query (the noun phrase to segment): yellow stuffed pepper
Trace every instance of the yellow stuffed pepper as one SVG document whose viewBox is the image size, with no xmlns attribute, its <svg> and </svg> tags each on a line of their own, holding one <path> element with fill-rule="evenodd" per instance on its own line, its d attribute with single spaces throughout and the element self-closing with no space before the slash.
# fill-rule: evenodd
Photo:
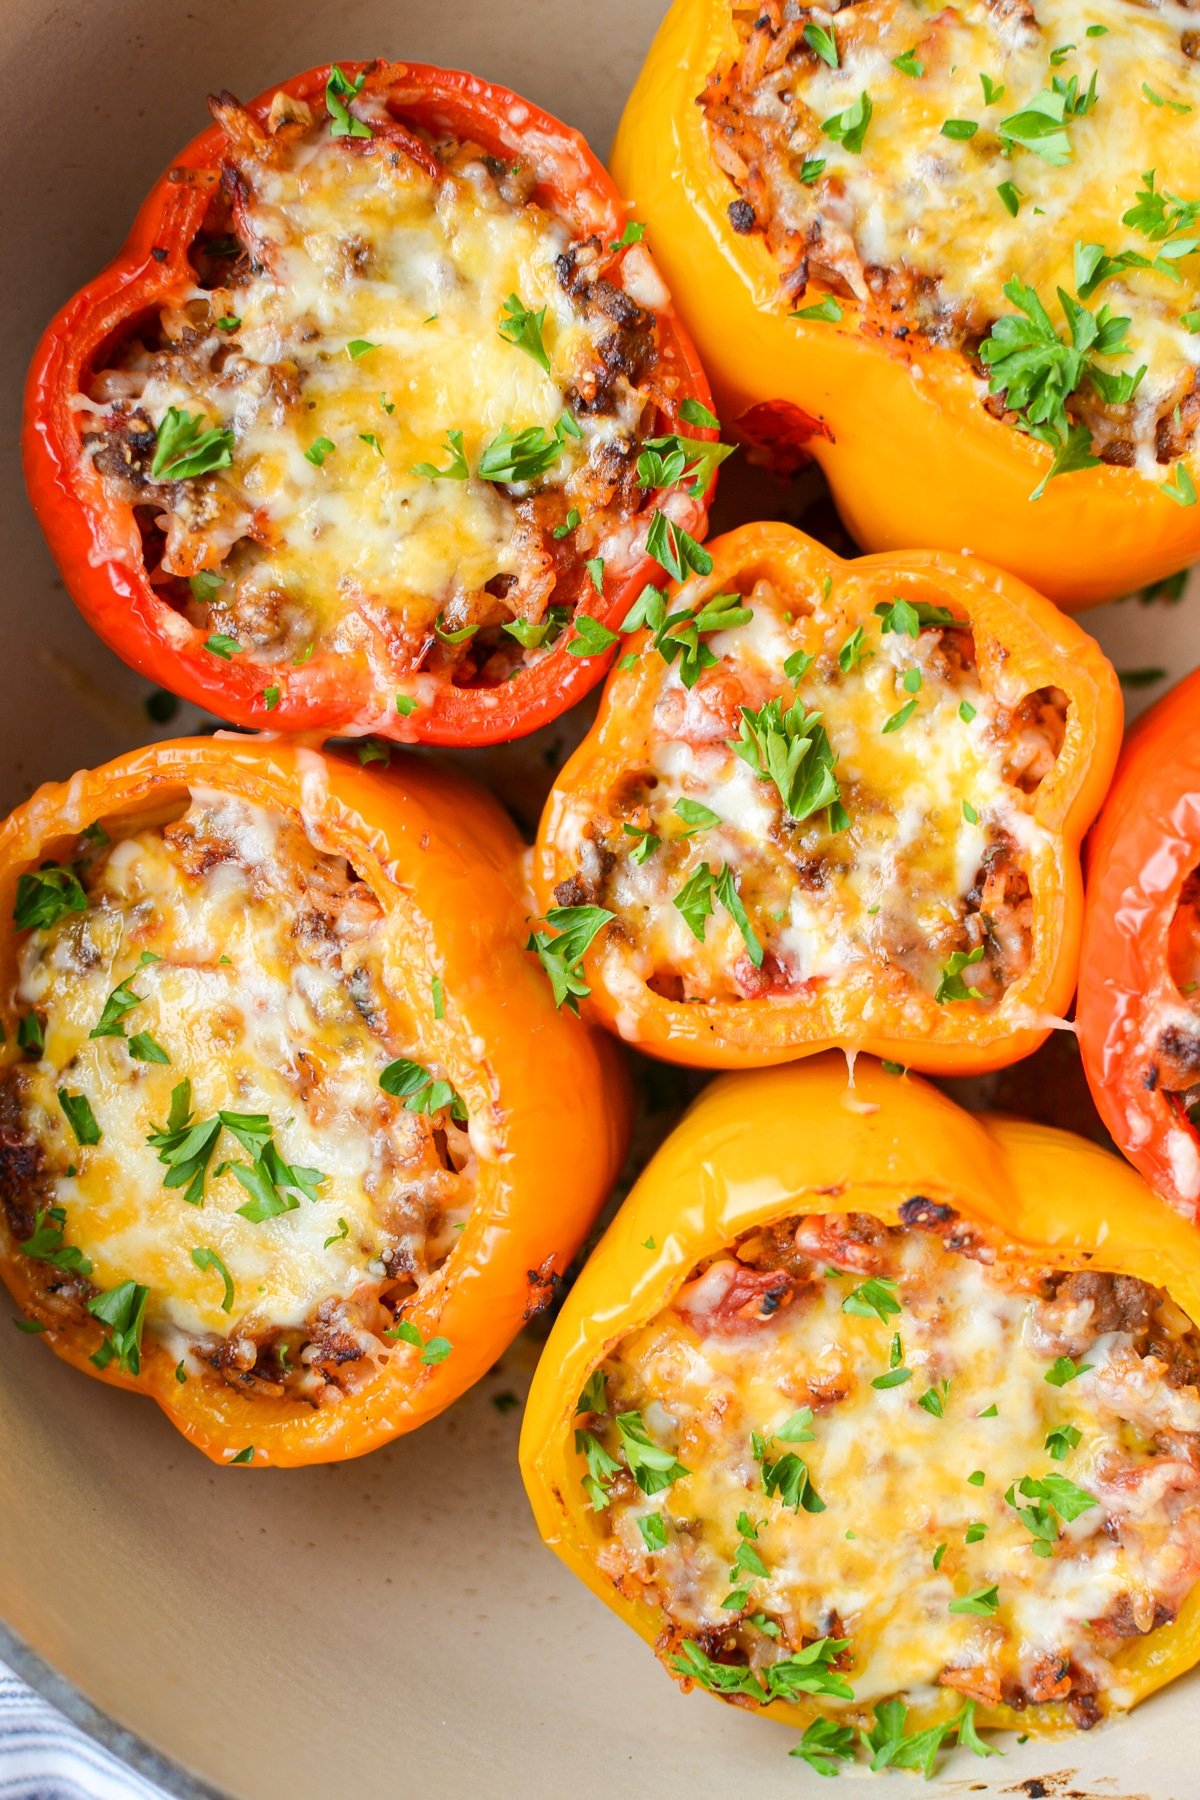
<svg viewBox="0 0 1200 1800">
<path fill-rule="evenodd" d="M 836 13 L 769 0 L 748 9 L 725 0 L 675 0 L 630 99 L 613 153 L 613 174 L 637 210 L 701 354 L 727 424 L 784 469 L 810 453 L 822 464 L 847 527 L 866 549 L 967 548 L 1008 568 L 1069 609 L 1089 604 L 1166 575 L 1200 555 L 1196 444 L 1200 312 L 1195 309 L 1200 90 L 1187 14 L 1108 1 L 1048 0 L 1015 28 L 1011 10 L 984 2 L 933 12 L 909 0 L 869 0 Z"/>
<path fill-rule="evenodd" d="M 863 1742 L 873 1764 L 931 1768 L 940 1746 L 956 1741 L 987 1754 L 979 1728 L 1009 1726 L 1038 1735 L 1085 1728 L 1133 1706 L 1200 1656 L 1200 1238 L 1115 1157 L 1060 1130 L 966 1114 L 933 1089 L 860 1058 L 851 1081 L 840 1056 L 713 1084 L 648 1166 L 574 1288 L 552 1332 L 530 1395 L 520 1452 L 527 1487 L 544 1540 L 651 1645 L 677 1680 L 802 1729 L 795 1751 L 829 1774 Z"/>
</svg>

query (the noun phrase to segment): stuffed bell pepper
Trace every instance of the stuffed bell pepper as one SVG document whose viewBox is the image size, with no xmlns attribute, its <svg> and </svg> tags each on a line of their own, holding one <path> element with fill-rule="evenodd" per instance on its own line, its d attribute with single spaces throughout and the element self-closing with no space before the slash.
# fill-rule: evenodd
<svg viewBox="0 0 1200 1800">
<path fill-rule="evenodd" d="M 39 344 L 28 382 L 25 461 L 32 502 L 74 600 L 108 645 L 146 676 L 240 725 L 460 744 L 507 741 L 558 715 L 601 677 L 617 618 L 648 571 L 647 534 L 672 526 L 701 537 L 718 447 L 704 379 L 661 280 L 609 179 L 578 135 L 502 87 L 421 64 L 378 63 L 310 70 L 243 106 L 227 93 L 210 102 L 216 123 L 189 145 L 151 192 L 118 259 L 65 306 Z"/>
<path fill-rule="evenodd" d="M 605 1195 L 624 1146 L 625 1094 L 604 1043 L 555 1007 L 527 953 L 516 834 L 491 800 L 459 781 L 411 766 L 401 782 L 298 747 L 241 738 L 164 743 L 39 791 L 0 828 L 0 1273 L 23 1312 L 23 1326 L 84 1372 L 151 1396 L 184 1435 L 219 1463 L 291 1465 L 352 1457 L 424 1422 L 476 1381 L 549 1296 Z"/>
<path fill-rule="evenodd" d="M 1112 1154 L 1053 1128 L 970 1116 L 923 1084 L 860 1061 L 852 1087 L 840 1057 L 712 1085 L 646 1169 L 564 1304 L 536 1373 L 521 1440 L 523 1473 L 542 1536 L 570 1568 L 650 1644 L 675 1680 L 802 1730 L 792 1752 L 832 1775 L 862 1747 L 872 1767 L 932 1768 L 943 1743 L 991 1754 L 982 1726 L 1049 1735 L 1121 1714 L 1200 1657 L 1200 1238 Z"/>
<path fill-rule="evenodd" d="M 1098 647 L 1069 619 L 1014 578 L 963 558 L 918 551 L 845 562 L 787 525 L 749 525 L 711 543 L 711 570 L 670 592 L 647 588 L 624 623 L 639 627 L 606 687 L 596 725 L 561 773 L 543 816 L 533 866 L 539 906 L 571 951 L 583 952 L 581 982 L 595 1014 L 634 1045 L 670 1060 L 727 1069 L 783 1061 L 837 1044 L 943 1074 L 1000 1068 L 1035 1049 L 1065 1012 L 1074 991 L 1081 916 L 1080 839 L 1102 800 L 1118 750 L 1122 712 L 1116 676 Z"/>
<path fill-rule="evenodd" d="M 921 544 L 985 555 L 1071 609 L 1170 574 L 1200 554 L 1197 252 L 1200 247 L 1200 91 L 1195 24 L 1188 10 L 1104 0 L 924 7 L 915 0 L 866 0 L 853 6 L 675 0 L 630 99 L 613 154 L 614 177 L 637 210 L 702 354 L 728 424 L 782 468 L 810 452 L 821 463 L 850 532 L 871 551 Z"/>
<path fill-rule="evenodd" d="M 1089 844 L 1088 883 L 1077 1017 L 1083 1060 L 1095 1103 L 1113 1139 L 1160 1195 L 1192 1218 L 1200 1212 L 1200 671 L 1181 683 L 1138 721 Z"/>
</svg>

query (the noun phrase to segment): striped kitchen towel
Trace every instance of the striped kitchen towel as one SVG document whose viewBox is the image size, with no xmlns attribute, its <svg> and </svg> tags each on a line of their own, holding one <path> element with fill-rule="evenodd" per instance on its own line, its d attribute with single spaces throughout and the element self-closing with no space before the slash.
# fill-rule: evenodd
<svg viewBox="0 0 1200 1800">
<path fill-rule="evenodd" d="M 0 1800 L 167 1800 L 160 1789 L 152 1786 L 112 1756 L 0 1664 Z"/>
</svg>

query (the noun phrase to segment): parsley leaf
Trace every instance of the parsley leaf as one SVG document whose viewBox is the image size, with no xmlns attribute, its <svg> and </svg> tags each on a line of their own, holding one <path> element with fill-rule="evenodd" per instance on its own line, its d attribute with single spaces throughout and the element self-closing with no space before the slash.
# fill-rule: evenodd
<svg viewBox="0 0 1200 1800">
<path fill-rule="evenodd" d="M 676 581 L 683 582 L 690 570 L 704 577 L 712 572 L 712 556 L 691 536 L 656 509 L 652 517 L 646 538 L 646 553 L 654 560 Z"/>
<path fill-rule="evenodd" d="M 333 137 L 370 138 L 373 134 L 372 129 L 366 122 L 349 113 L 347 101 L 359 95 L 366 76 L 360 72 L 352 83 L 337 64 L 333 64 L 327 79 L 325 94 L 327 111 L 331 121 L 329 134 Z"/>
<path fill-rule="evenodd" d="M 93 1146 L 101 1143 L 102 1133 L 96 1120 L 89 1101 L 84 1094 L 71 1094 L 64 1086 L 57 1089 L 57 1097 L 61 1108 L 71 1128 L 77 1142 L 81 1146 Z"/>
<path fill-rule="evenodd" d="M 65 1211 L 58 1206 L 35 1211 L 34 1228 L 29 1238 L 18 1242 L 18 1247 L 25 1256 L 86 1278 L 92 1271 L 92 1263 L 78 1248 L 64 1243 Z"/>
<path fill-rule="evenodd" d="M 709 440 L 699 440 L 676 434 L 643 440 L 637 463 L 638 484 L 645 489 L 664 489 L 686 482 L 689 495 L 699 497 L 707 491 L 719 466 L 733 453 L 736 446 Z"/>
<path fill-rule="evenodd" d="M 965 1614 L 983 1616 L 992 1616 L 998 1609 L 999 1604 L 998 1587 L 993 1585 L 952 1600 L 948 1606 L 948 1611 L 953 1614 Z"/>
<path fill-rule="evenodd" d="M 837 760 L 818 712 L 808 713 L 799 697 L 785 710 L 780 699 L 773 698 L 756 711 L 742 705 L 739 739 L 728 741 L 734 751 L 762 781 L 774 783 L 787 814 L 799 823 L 825 808 L 840 804 L 841 790 L 833 771 Z"/>
<path fill-rule="evenodd" d="M 984 957 L 984 945 L 978 945 L 969 952 L 954 951 L 941 972 L 934 998 L 937 1004 L 942 1005 L 952 1002 L 982 998 L 979 990 L 968 985 L 962 978 L 962 971 L 969 966 L 979 963 Z"/>
<path fill-rule="evenodd" d="M 533 931 L 527 941 L 526 948 L 535 951 L 551 984 L 555 1005 L 578 1014 L 578 1000 L 590 994 L 590 987 L 582 975 L 582 960 L 598 934 L 616 915 L 598 906 L 553 907 L 543 916 L 556 935 Z"/>
<path fill-rule="evenodd" d="M 215 1250 L 205 1246 L 196 1246 L 191 1251 L 191 1260 L 202 1273 L 210 1269 L 219 1276 L 223 1285 L 223 1295 L 220 1308 L 227 1314 L 232 1312 L 235 1290 L 233 1281 L 225 1264 Z"/>
<path fill-rule="evenodd" d="M 431 463 L 423 462 L 413 465 L 413 472 L 430 480 L 466 480 L 469 476 L 469 470 L 463 450 L 463 434 L 461 430 L 449 430 L 443 448 L 450 458 L 448 466 L 441 470 Z M 319 444 L 329 440 L 318 440 Z"/>
<path fill-rule="evenodd" d="M 405 1110 L 430 1116 L 448 1108 L 452 1119 L 459 1124 L 467 1123 L 468 1113 L 464 1102 L 450 1083 L 434 1077 L 428 1068 L 412 1060 L 398 1059 L 387 1064 L 379 1078 L 379 1087 L 391 1096 L 405 1099 Z"/>
<path fill-rule="evenodd" d="M 789 1752 L 789 1756 L 804 1759 L 816 1773 L 823 1776 L 837 1775 L 837 1761 L 853 1760 L 857 1741 L 854 1729 L 830 1719 L 817 1718 L 807 1726 L 799 1742 Z"/>
<path fill-rule="evenodd" d="M 550 360 L 542 340 L 547 307 L 541 308 L 536 312 L 526 308 L 515 293 L 510 293 L 504 304 L 504 317 L 499 326 L 499 333 L 507 342 L 525 351 L 549 374 Z"/>
<path fill-rule="evenodd" d="M 75 873 L 70 869 L 50 862 L 35 871 L 23 873 L 18 879 L 13 916 L 17 929 L 48 929 L 69 913 L 85 911 L 88 905 L 87 897 Z"/>
<path fill-rule="evenodd" d="M 553 431 L 547 433 L 541 425 L 528 426 L 516 434 L 506 427 L 481 453 L 477 471 L 479 478 L 501 484 L 518 484 L 532 481 L 549 470 L 563 453 L 565 435 L 577 435 L 578 427 L 572 433 L 563 416 Z"/>
<path fill-rule="evenodd" d="M 891 603 L 881 602 L 874 607 L 874 614 L 881 619 L 880 635 L 896 634 L 907 636 L 915 640 L 925 629 L 962 626 L 962 622 L 948 609 L 924 602 L 909 602 L 896 594 Z"/>
<path fill-rule="evenodd" d="M 142 1337 L 149 1290 L 129 1280 L 87 1301 L 87 1312 L 105 1326 L 105 1336 L 100 1348 L 88 1359 L 99 1369 L 104 1369 L 115 1359 L 122 1371 L 135 1376 L 139 1373 Z"/>
<path fill-rule="evenodd" d="M 1060 1388 L 1092 1369 L 1093 1365 L 1085 1363 L 1076 1364 L 1070 1356 L 1060 1356 L 1055 1361 L 1043 1379 L 1051 1385 Z"/>
<path fill-rule="evenodd" d="M 841 1310 L 846 1314 L 865 1318 L 874 1317 L 882 1321 L 899 1315 L 902 1310 L 901 1303 L 896 1297 L 897 1282 L 889 1277 L 878 1276 L 867 1278 L 843 1298 Z"/>
<path fill-rule="evenodd" d="M 156 432 L 156 449 L 150 472 L 152 480 L 185 480 L 232 465 L 233 432 L 229 429 L 215 427 L 202 432 L 203 414 L 192 415 L 181 409 L 171 406 Z"/>
<path fill-rule="evenodd" d="M 865 89 L 850 107 L 822 122 L 821 131 L 835 141 L 841 142 L 846 150 L 852 153 L 861 153 L 873 113 L 873 103 Z"/>
<path fill-rule="evenodd" d="M 640 1489 L 649 1496 L 660 1492 L 691 1472 L 676 1460 L 672 1453 L 655 1444 L 647 1432 L 639 1411 L 616 1414 L 616 1425 L 629 1470 Z"/>
<path fill-rule="evenodd" d="M 579 657 L 592 657 L 604 655 L 619 639 L 619 635 L 586 613 L 578 613 L 574 620 L 576 635 L 566 643 L 567 654 Z"/>
<path fill-rule="evenodd" d="M 1053 1428 L 1047 1435 L 1044 1444 L 1045 1451 L 1056 1461 L 1064 1461 L 1070 1451 L 1076 1447 L 1081 1440 L 1082 1434 L 1079 1429 L 1072 1425 Z"/>
</svg>

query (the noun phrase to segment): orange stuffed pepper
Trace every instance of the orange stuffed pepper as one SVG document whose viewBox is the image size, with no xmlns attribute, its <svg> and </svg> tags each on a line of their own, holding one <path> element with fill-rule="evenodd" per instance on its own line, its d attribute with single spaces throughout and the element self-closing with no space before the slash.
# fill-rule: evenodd
<svg viewBox="0 0 1200 1800">
<path fill-rule="evenodd" d="M 783 466 L 810 452 L 820 462 L 851 533 L 870 551 L 922 544 L 985 555 L 1071 609 L 1166 575 L 1199 556 L 1195 279 L 1200 108 L 1194 35 L 1183 12 L 1100 0 L 1084 21 L 1069 0 L 1044 0 L 1035 13 L 982 4 L 929 10 L 910 0 L 870 0 L 836 12 L 774 0 L 747 9 L 725 0 L 674 0 L 628 104 L 611 160 L 616 181 L 635 206 L 704 360 L 725 422 Z"/>
<path fill-rule="evenodd" d="M 1097 646 L 1071 621 L 1017 580 L 967 559 L 919 551 L 845 562 L 787 525 L 746 526 L 710 544 L 712 572 L 666 594 L 647 588 L 626 625 L 644 625 L 606 686 L 597 723 L 563 770 L 544 811 L 533 863 L 538 902 L 576 960 L 595 1015 L 637 1047 L 674 1061 L 718 1068 L 772 1064 L 840 1044 L 940 1074 L 1001 1068 L 1037 1047 L 1074 994 L 1082 904 L 1079 841 L 1103 798 L 1118 751 L 1122 711 L 1116 675 Z"/>
<path fill-rule="evenodd" d="M 1200 681 L 1197 671 L 1143 715 L 1132 735 L 1088 847 L 1088 894 L 1081 961 L 1078 1030 L 1084 1065 L 1096 1105 L 1116 1143 L 1163 1198 L 1192 1217 L 1200 1210 Z"/>
<path fill-rule="evenodd" d="M 411 765 L 400 782 L 300 747 L 242 738 L 164 743 L 39 791 L 0 828 L 0 1019 L 0 1272 L 34 1332 L 83 1372 L 151 1396 L 183 1434 L 218 1463 L 294 1465 L 356 1456 L 433 1417 L 476 1380 L 549 1297 L 607 1191 L 624 1146 L 626 1096 L 606 1043 L 554 1007 L 525 945 L 517 834 L 492 801 L 463 782 Z"/>
<path fill-rule="evenodd" d="M 1116 1157 L 1059 1129 L 968 1115 L 922 1083 L 861 1064 L 852 1090 L 840 1059 L 714 1082 L 645 1170 L 564 1304 L 537 1370 L 522 1429 L 521 1464 L 540 1533 L 569 1568 L 652 1646 L 675 1679 L 803 1731 L 791 1751 L 828 1775 L 863 1748 L 870 1765 L 932 1770 L 943 1743 L 990 1753 L 977 1728 L 1002 1725 L 1041 1737 L 1120 1715 L 1200 1657 L 1200 1239 Z"/>
</svg>

